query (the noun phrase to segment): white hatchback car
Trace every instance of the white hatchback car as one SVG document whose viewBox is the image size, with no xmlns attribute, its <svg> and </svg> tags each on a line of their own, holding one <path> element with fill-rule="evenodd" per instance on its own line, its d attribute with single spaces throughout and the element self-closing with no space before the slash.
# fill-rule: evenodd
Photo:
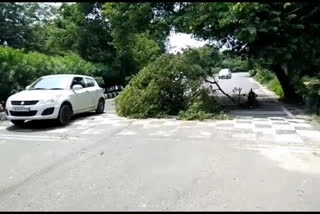
<svg viewBox="0 0 320 214">
<path fill-rule="evenodd" d="M 64 125 L 70 122 L 72 116 L 79 113 L 92 111 L 94 110 L 98 113 L 104 113 L 105 101 L 103 90 L 92 77 L 82 75 L 64 74 L 52 75 L 44 76 L 38 79 L 30 85 L 25 88 L 27 89 L 9 97 L 6 103 L 6 114 L 8 119 L 15 125 L 20 126 L 27 120 L 57 119 L 60 124 Z"/>
<path fill-rule="evenodd" d="M 218 75 L 218 78 L 221 79 L 231 79 L 232 75 L 231 71 L 229 70 L 231 69 L 221 69 Z"/>
</svg>

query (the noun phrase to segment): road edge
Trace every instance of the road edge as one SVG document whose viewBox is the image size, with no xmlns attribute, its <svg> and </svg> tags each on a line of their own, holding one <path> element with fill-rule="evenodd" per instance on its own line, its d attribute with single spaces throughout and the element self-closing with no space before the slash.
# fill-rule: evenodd
<svg viewBox="0 0 320 214">
<path fill-rule="evenodd" d="M 278 100 L 280 97 L 272 91 L 268 89 L 268 88 L 257 81 L 254 78 L 250 77 L 249 76 L 249 81 L 250 81 L 257 84 L 263 91 L 266 95 L 270 96 L 275 99 L 275 102 L 279 104 L 283 112 L 285 112 L 289 118 L 293 119 L 297 118 L 279 101 Z"/>
</svg>

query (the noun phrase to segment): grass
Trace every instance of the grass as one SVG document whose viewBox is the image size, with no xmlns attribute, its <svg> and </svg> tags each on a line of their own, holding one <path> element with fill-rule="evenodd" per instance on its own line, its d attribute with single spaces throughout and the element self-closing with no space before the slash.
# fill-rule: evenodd
<svg viewBox="0 0 320 214">
<path fill-rule="evenodd" d="M 267 88 L 272 91 L 276 93 L 279 96 L 281 97 L 279 98 L 283 98 L 284 97 L 284 93 L 280 84 L 280 83 L 276 77 L 275 78 L 268 82 L 267 84 Z"/>
<path fill-rule="evenodd" d="M 282 98 L 284 97 L 284 93 L 283 91 L 280 83 L 275 75 L 269 71 L 264 69 L 260 69 L 262 70 L 258 70 L 254 76 L 255 79 L 259 82 L 267 87 L 267 88 L 275 93 Z"/>
</svg>

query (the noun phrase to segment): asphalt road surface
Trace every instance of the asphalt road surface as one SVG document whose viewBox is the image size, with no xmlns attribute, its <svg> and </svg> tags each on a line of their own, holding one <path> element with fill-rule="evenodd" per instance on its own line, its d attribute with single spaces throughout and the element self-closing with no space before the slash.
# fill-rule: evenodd
<svg viewBox="0 0 320 214">
<path fill-rule="evenodd" d="M 106 113 L 98 116 L 92 113 L 76 116 L 70 124 L 64 127 L 57 127 L 49 121 L 28 122 L 24 128 L 17 128 L 8 122 L 0 122 L 0 211 L 66 211 L 157 210 L 191 210 L 236 211 L 259 210 L 268 211 L 279 210 L 283 211 L 292 210 L 320 210 L 320 130 L 302 119 L 291 118 L 284 112 L 282 116 L 240 116 L 234 120 L 201 122 L 179 121 L 172 119 L 157 119 L 137 120 L 121 118 L 114 114 L 114 100 L 108 100 Z M 248 77 L 239 76 L 225 81 L 225 87 L 229 87 L 228 81 L 250 89 Z"/>
</svg>

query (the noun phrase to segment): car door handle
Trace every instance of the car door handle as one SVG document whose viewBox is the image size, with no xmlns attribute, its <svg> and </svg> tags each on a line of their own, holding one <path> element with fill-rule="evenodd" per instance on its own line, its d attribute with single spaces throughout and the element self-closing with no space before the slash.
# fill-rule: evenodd
<svg viewBox="0 0 320 214">
<path fill-rule="evenodd" d="M 86 93 L 89 93 L 89 91 L 86 91 Z"/>
</svg>

